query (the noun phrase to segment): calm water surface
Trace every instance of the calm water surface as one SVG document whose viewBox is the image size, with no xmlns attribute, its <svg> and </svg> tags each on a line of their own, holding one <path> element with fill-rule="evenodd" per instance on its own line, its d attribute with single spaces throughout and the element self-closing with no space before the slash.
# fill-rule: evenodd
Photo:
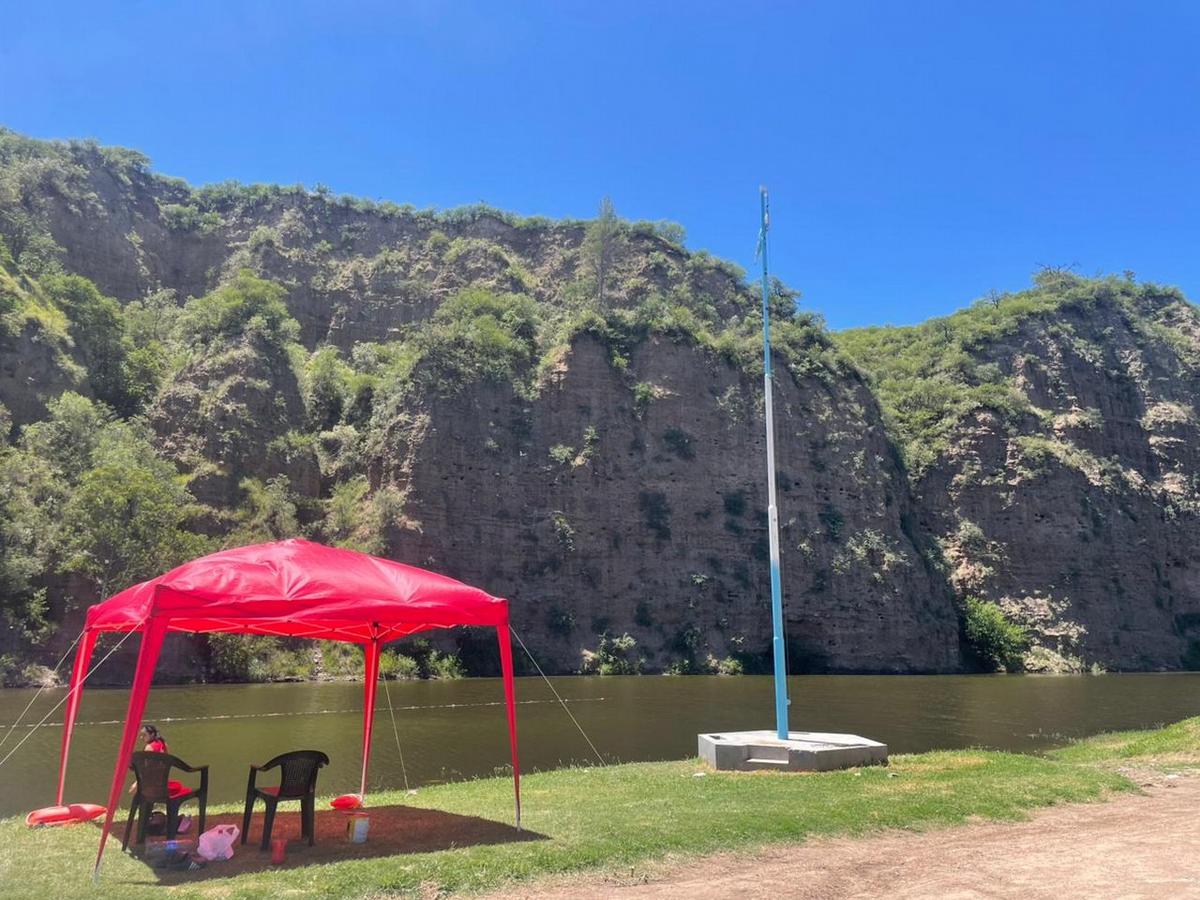
<svg viewBox="0 0 1200 900">
<path fill-rule="evenodd" d="M 1104 730 L 1153 726 L 1200 713 L 1200 673 L 1056 677 L 980 676 L 804 676 L 791 679 L 793 729 L 855 732 L 886 742 L 894 753 L 974 746 L 1032 752 Z M 243 799 L 248 767 L 289 749 L 323 749 L 333 761 L 320 780 L 321 792 L 357 791 L 361 730 L 362 687 L 360 683 L 157 687 L 150 694 L 147 719 L 160 725 L 173 752 L 193 764 L 210 764 L 213 801 Z M 697 732 L 773 727 L 770 678 L 651 677 L 561 677 L 552 681 L 606 759 L 617 761 L 669 759 L 695 755 Z M 491 774 L 509 761 L 500 682 L 489 678 L 448 682 L 389 683 L 408 781 L 413 786 Z M 66 801 L 104 803 L 128 692 L 98 688 L 85 693 L 73 744 Z M 518 679 L 518 723 L 523 769 L 546 769 L 588 759 L 588 747 L 541 679 Z M 61 709 L 0 768 L 0 816 L 20 813 L 54 802 Z M 405 778 L 381 687 L 369 784 L 374 789 L 403 787 Z M 30 690 L 0 690 L 0 739 L 33 695 Z M 25 721 L 37 722 L 63 697 L 64 690 L 45 691 Z M 30 729 L 20 726 L 0 749 L 2 759 Z"/>
</svg>

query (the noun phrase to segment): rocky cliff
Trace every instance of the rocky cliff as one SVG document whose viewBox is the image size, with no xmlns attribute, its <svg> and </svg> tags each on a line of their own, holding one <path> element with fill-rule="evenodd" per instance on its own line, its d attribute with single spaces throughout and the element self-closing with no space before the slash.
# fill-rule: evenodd
<svg viewBox="0 0 1200 900">
<path fill-rule="evenodd" d="M 1200 349 L 1200 315 L 1176 291 L 1121 278 L 1090 280 L 1048 270 L 1034 290 L 1021 295 L 993 297 L 956 316 L 910 329 L 880 329 L 843 335 L 843 344 L 877 375 L 898 436 L 909 443 L 921 529 L 941 542 L 955 593 L 990 598 L 1032 633 L 1033 644 L 1024 666 L 1033 671 L 1079 671 L 1095 666 L 1128 671 L 1196 666 L 1200 618 L 1200 537 L 1197 426 Z"/>
<path fill-rule="evenodd" d="M 298 532 L 434 568 L 512 598 L 516 626 L 545 666 L 561 671 L 738 671 L 763 665 L 769 645 L 758 300 L 737 268 L 683 248 L 676 226 L 616 221 L 548 222 L 481 208 L 435 213 L 294 188 L 226 184 L 197 189 L 153 173 L 139 154 L 84 143 L 50 144 L 0 131 L 0 236 L 3 240 L 0 403 L 7 412 L 0 565 L 9 670 L 66 645 L 83 607 L 105 591 L 197 550 Z M 1200 660 L 1191 643 L 1200 614 L 1194 555 L 1197 318 L 1193 309 L 1169 290 L 1070 277 L 992 306 L 1003 327 L 882 329 L 831 338 L 782 285 L 775 285 L 780 510 L 791 666 L 796 671 L 954 671 L 976 663 L 961 639 L 964 597 L 990 598 L 1034 635 L 1030 666 L 1174 668 Z M 236 676 L 254 648 L 201 641 L 178 649 L 176 675 Z M 110 520 L 160 506 L 179 489 L 175 512 L 133 536 Z M 286 642 L 269 651 L 304 661 L 303 675 L 336 663 Z M 487 670 L 487 655 L 467 633 L 457 646 L 469 670 Z M 141 468 L 106 481 L 97 474 L 132 460 Z M 96 433 L 82 457 L 65 435 Z M 901 371 L 896 346 L 922 360 Z"/>
</svg>

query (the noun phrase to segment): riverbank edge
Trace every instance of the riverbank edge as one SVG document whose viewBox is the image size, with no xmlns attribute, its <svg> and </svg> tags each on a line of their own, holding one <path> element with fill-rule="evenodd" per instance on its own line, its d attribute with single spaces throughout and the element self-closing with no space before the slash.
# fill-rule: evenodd
<svg viewBox="0 0 1200 900">
<path fill-rule="evenodd" d="M 215 864 L 191 880 L 181 875 L 164 884 L 151 869 L 119 852 L 119 842 L 111 843 L 101 882 L 93 887 L 89 875 L 98 834 L 94 826 L 30 830 L 18 816 L 0 821 L 0 879 L 5 897 L 135 897 L 163 890 L 180 897 L 266 897 L 282 893 L 344 897 L 439 896 L 501 890 L 510 885 L 576 876 L 633 880 L 648 876 L 668 859 L 672 864 L 721 852 L 750 853 L 819 836 L 864 835 L 890 829 L 927 830 L 978 820 L 1016 820 L 1039 808 L 1063 803 L 1096 802 L 1139 788 L 1117 768 L 1200 766 L 1200 717 L 1157 729 L 1101 735 L 1040 756 L 972 750 L 896 756 L 890 766 L 809 775 L 711 772 L 696 760 L 565 769 L 529 775 L 522 780 L 526 832 L 472 843 L 472 828 L 484 823 L 493 831 L 512 820 L 511 781 L 502 777 L 424 788 L 415 793 L 385 792 L 369 797 L 370 809 L 424 810 L 451 823 L 445 848 L 406 849 L 402 834 L 394 854 L 305 865 L 300 847 L 291 868 L 271 869 L 249 848 L 239 848 L 242 864 L 263 867 L 235 872 Z M 209 814 L 238 814 L 237 805 L 220 805 Z"/>
</svg>

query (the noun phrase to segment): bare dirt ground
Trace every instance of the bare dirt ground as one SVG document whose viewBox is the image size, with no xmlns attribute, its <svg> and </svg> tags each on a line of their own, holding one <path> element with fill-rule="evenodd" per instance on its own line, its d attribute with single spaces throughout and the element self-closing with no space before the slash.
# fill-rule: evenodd
<svg viewBox="0 0 1200 900">
<path fill-rule="evenodd" d="M 982 823 L 922 833 L 892 832 L 865 838 L 821 839 L 750 855 L 724 854 L 684 864 L 663 865 L 640 884 L 616 879 L 545 882 L 506 890 L 504 897 L 641 900 L 645 898 L 834 898 L 935 898 L 951 900 L 982 898 L 1118 898 L 1122 899 L 1200 897 L 1200 776 L 1125 772 L 1142 786 L 1143 794 L 1119 796 L 1109 802 L 1058 807 L 1034 813 L 1028 821 L 1013 823 Z"/>
</svg>

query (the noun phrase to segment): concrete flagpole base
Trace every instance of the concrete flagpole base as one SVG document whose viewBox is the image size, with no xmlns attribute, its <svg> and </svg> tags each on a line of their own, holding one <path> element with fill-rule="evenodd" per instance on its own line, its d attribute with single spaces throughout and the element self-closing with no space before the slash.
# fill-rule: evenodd
<svg viewBox="0 0 1200 900">
<path fill-rule="evenodd" d="M 871 765 L 887 765 L 888 749 L 886 745 L 857 735 L 791 731 L 788 740 L 780 740 L 774 731 L 746 731 L 698 734 L 698 755 L 716 769 L 742 771 L 765 770 L 792 771 L 827 771 Z"/>
</svg>

